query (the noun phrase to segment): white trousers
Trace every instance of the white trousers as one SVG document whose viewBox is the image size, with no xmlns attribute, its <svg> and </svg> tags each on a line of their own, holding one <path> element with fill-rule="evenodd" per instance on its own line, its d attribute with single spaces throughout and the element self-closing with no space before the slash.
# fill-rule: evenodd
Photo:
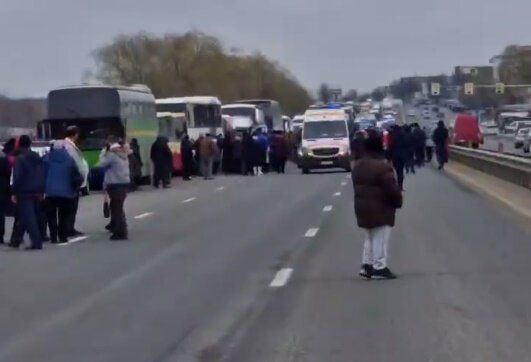
<svg viewBox="0 0 531 362">
<path fill-rule="evenodd" d="M 362 259 L 362 263 L 373 265 L 373 269 L 380 270 L 387 267 L 388 246 L 391 230 L 391 226 L 383 226 L 372 229 L 365 229 L 367 236 L 364 245 Z"/>
</svg>

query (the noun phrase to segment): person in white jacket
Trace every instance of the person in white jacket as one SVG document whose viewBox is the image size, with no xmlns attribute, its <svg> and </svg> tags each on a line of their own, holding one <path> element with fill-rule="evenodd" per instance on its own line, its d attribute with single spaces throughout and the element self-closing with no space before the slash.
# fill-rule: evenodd
<svg viewBox="0 0 531 362">
<path fill-rule="evenodd" d="M 87 183 L 89 171 L 89 167 L 87 162 L 84 157 L 82 152 L 77 145 L 80 135 L 80 129 L 76 126 L 68 126 L 65 133 L 66 137 L 64 140 L 64 146 L 69 155 L 73 158 L 80 174 L 82 175 L 84 181 L 81 187 L 83 189 L 87 187 Z M 73 237 L 84 235 L 75 229 L 76 218 L 79 205 L 79 195 L 77 195 L 72 205 L 72 209 L 70 210 L 69 225 L 68 230 L 69 228 L 68 237 Z"/>
</svg>

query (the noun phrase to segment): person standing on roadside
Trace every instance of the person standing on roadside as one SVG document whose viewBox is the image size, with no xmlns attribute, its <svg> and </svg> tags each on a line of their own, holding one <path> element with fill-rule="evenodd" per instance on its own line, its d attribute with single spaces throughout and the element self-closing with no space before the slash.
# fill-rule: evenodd
<svg viewBox="0 0 531 362">
<path fill-rule="evenodd" d="M 40 204 L 43 199 L 46 183 L 46 170 L 43 162 L 39 155 L 35 152 L 31 151 L 31 139 L 26 135 L 22 135 L 19 140 L 19 153 L 16 158 L 13 173 L 13 182 L 12 187 L 13 193 L 12 200 L 15 205 L 16 214 L 21 226 L 22 234 L 27 231 L 31 240 L 31 246 L 27 247 L 26 250 L 41 250 L 43 241 L 39 224 Z M 11 243 L 8 245 L 16 249 L 20 246 L 19 242 Z"/>
<path fill-rule="evenodd" d="M 193 146 L 187 134 L 184 134 L 181 143 L 181 149 L 182 167 L 183 171 L 182 172 L 183 180 L 187 181 L 191 180 L 192 175 L 194 166 Z"/>
<path fill-rule="evenodd" d="M 403 200 L 401 191 L 394 174 L 393 169 L 385 160 L 382 140 L 380 134 L 376 132 L 369 132 L 369 136 L 365 142 L 365 152 L 361 159 L 356 162 L 352 174 L 355 210 L 358 226 L 365 229 L 366 235 L 362 257 L 362 266 L 360 272 L 361 277 L 369 279 L 395 279 L 396 275 L 391 272 L 387 265 L 388 253 L 388 246 L 391 230 L 395 223 L 396 209 L 401 208 Z"/>
<path fill-rule="evenodd" d="M 403 189 L 404 175 L 404 169 L 408 150 L 404 136 L 404 132 L 400 126 L 397 125 L 392 128 L 389 139 L 389 155 L 397 176 L 397 180 L 399 185 L 401 189 Z"/>
<path fill-rule="evenodd" d="M 435 145 L 436 155 L 438 163 L 438 169 L 441 170 L 445 167 L 444 166 L 448 161 L 448 139 L 449 135 L 448 134 L 448 130 L 445 125 L 443 121 L 439 121 L 437 127 L 433 133 L 432 139 Z"/>
<path fill-rule="evenodd" d="M 79 192 L 79 190 L 84 181 L 82 176 L 79 171 L 75 162 L 70 156 L 66 150 L 63 142 L 57 142 L 52 145 L 50 152 L 44 158 L 47 170 L 45 195 L 46 199 L 47 217 L 48 224 L 50 231 L 50 239 L 53 244 L 63 244 L 68 242 L 68 231 L 69 213 L 72 209 L 72 205 Z"/>
<path fill-rule="evenodd" d="M 201 140 L 199 152 L 200 152 L 201 172 L 203 176 L 204 180 L 212 180 L 213 178 L 212 174 L 213 170 L 213 164 L 215 157 L 217 157 L 219 151 L 215 142 L 208 132 L 205 137 Z"/>
<path fill-rule="evenodd" d="M 272 170 L 278 173 L 285 173 L 285 166 L 288 158 L 289 150 L 289 146 L 285 136 L 282 132 L 275 130 L 271 138 L 270 147 L 270 157 L 269 157 Z"/>
<path fill-rule="evenodd" d="M 14 147 L 15 140 L 11 139 L 3 148 L 0 152 L 0 244 L 4 244 L 5 228 L 5 218 L 7 213 L 10 200 L 11 192 L 11 166 L 8 157 L 12 151 Z"/>
<path fill-rule="evenodd" d="M 255 172 L 254 168 L 256 161 L 256 149 L 254 141 L 249 132 L 244 132 L 242 140 L 242 153 L 241 157 L 243 161 L 243 165 L 242 170 L 244 176 L 250 175 L 254 176 Z"/>
<path fill-rule="evenodd" d="M 172 165 L 172 158 L 173 158 L 171 150 L 168 145 L 168 141 L 165 137 L 159 136 L 153 144 L 151 148 L 150 155 L 152 161 L 154 166 L 153 183 L 153 187 L 158 188 L 161 182 L 164 189 L 170 187 L 170 180 Z"/>
<path fill-rule="evenodd" d="M 128 157 L 130 152 L 127 146 L 121 141 L 111 137 L 107 146 L 102 153 L 100 157 L 99 166 L 105 170 L 104 183 L 106 190 L 110 200 L 110 209 L 111 219 L 109 229 L 112 234 L 110 240 L 128 240 L 128 234 L 126 218 L 124 209 L 124 205 L 127 195 L 130 183 L 130 174 Z"/>
<path fill-rule="evenodd" d="M 65 133 L 64 145 L 66 150 L 70 156 L 75 162 L 79 172 L 82 176 L 84 180 L 81 189 L 86 189 L 89 171 L 89 167 L 87 162 L 84 157 L 82 152 L 77 145 L 80 139 L 80 129 L 76 126 L 68 126 Z M 84 235 L 83 233 L 75 229 L 76 219 L 79 206 L 79 192 L 73 201 L 69 215 L 68 236 L 73 237 Z"/>
<path fill-rule="evenodd" d="M 142 172 L 143 163 L 141 157 L 140 146 L 137 139 L 133 138 L 130 143 L 131 152 L 129 156 L 129 160 L 131 181 L 131 190 L 137 190 L 139 185 L 141 184 Z"/>
</svg>

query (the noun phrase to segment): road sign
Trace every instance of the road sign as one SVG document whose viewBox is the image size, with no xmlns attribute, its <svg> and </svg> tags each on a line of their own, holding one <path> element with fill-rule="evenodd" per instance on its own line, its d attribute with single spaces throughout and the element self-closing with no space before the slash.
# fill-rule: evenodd
<svg viewBox="0 0 531 362">
<path fill-rule="evenodd" d="M 504 94 L 505 90 L 505 84 L 503 83 L 496 83 L 495 86 L 495 90 L 496 94 Z"/>
<path fill-rule="evenodd" d="M 439 96 L 440 94 L 440 83 L 431 83 L 431 94 L 434 96 Z"/>
<path fill-rule="evenodd" d="M 474 83 L 465 83 L 464 86 L 464 91 L 465 95 L 473 95 L 474 93 Z"/>
</svg>

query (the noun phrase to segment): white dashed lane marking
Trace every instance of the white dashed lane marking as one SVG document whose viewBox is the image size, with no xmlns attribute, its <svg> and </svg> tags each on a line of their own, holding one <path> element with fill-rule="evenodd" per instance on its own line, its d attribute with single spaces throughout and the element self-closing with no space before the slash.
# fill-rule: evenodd
<svg viewBox="0 0 531 362">
<path fill-rule="evenodd" d="M 270 284 L 270 287 L 275 288 L 277 288 L 285 286 L 289 280 L 293 272 L 293 268 L 284 268 L 280 270 L 279 270 Z"/>
<path fill-rule="evenodd" d="M 218 187 L 216 190 L 217 192 L 222 191 L 226 188 L 222 186 L 223 187 Z"/>
<path fill-rule="evenodd" d="M 333 207 L 332 205 L 328 205 L 323 208 L 323 212 L 328 212 L 332 211 Z"/>
<path fill-rule="evenodd" d="M 142 214 L 141 214 L 134 217 L 136 219 L 142 219 L 153 215 L 153 212 L 147 212 Z"/>
<path fill-rule="evenodd" d="M 341 192 L 337 192 L 333 194 L 335 195 L 333 196 L 341 196 Z"/>
<path fill-rule="evenodd" d="M 189 198 L 183 201 L 183 203 L 189 203 L 197 199 L 195 198 L 197 197 L 193 197 Z"/>
<path fill-rule="evenodd" d="M 305 235 L 305 237 L 310 238 L 312 238 L 316 236 L 319 230 L 319 228 L 311 228 L 309 229 L 308 229 Z"/>
<path fill-rule="evenodd" d="M 347 185 L 347 181 L 343 181 L 341 184 L 341 186 L 346 186 Z"/>
</svg>

